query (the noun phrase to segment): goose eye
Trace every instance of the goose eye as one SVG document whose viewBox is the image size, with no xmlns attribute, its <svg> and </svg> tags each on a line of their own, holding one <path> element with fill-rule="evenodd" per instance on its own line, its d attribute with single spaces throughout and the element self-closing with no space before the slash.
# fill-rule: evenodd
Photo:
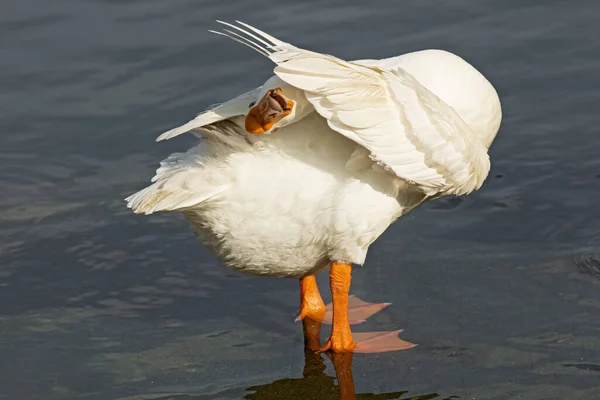
<svg viewBox="0 0 600 400">
<path fill-rule="evenodd" d="M 250 108 L 254 106 L 256 102 L 254 101 L 252 101 L 248 106 L 248 108 Z"/>
</svg>

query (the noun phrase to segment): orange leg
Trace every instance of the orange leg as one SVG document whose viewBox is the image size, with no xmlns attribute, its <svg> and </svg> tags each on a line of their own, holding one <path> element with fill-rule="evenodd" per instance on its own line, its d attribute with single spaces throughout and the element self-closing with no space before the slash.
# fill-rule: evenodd
<svg viewBox="0 0 600 400">
<path fill-rule="evenodd" d="M 357 342 L 354 341 L 350 326 L 348 314 L 348 296 L 351 280 L 351 273 L 352 267 L 348 264 L 333 262 L 331 266 L 330 275 L 330 284 L 333 301 L 333 310 L 332 333 L 325 346 L 319 350 L 324 351 L 330 350 L 337 353 L 351 352 L 374 353 L 409 349 L 416 345 L 402 340 L 398 337 L 400 330 L 394 331 L 370 332 L 357 333 L 356 338 Z"/>
<path fill-rule="evenodd" d="M 333 312 L 333 323 L 331 336 L 321 351 L 331 350 L 335 352 L 350 352 L 357 346 L 353 340 L 348 317 L 348 296 L 351 280 L 351 273 L 352 267 L 348 264 L 333 262 L 330 271 L 330 286 L 332 294 Z"/>
<path fill-rule="evenodd" d="M 326 312 L 326 308 L 319 292 L 315 276 L 308 276 L 301 279 L 300 278 L 301 306 L 300 312 L 296 320 L 299 320 L 309 318 L 315 321 L 322 321 Z"/>
</svg>

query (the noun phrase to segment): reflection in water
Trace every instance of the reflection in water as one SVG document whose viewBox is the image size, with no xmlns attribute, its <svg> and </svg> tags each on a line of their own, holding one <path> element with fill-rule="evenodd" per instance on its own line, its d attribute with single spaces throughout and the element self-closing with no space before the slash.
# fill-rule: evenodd
<svg viewBox="0 0 600 400">
<path fill-rule="evenodd" d="M 381 400 L 388 399 L 419 400 L 436 399 L 440 396 L 435 393 L 412 397 L 403 397 L 407 391 L 380 394 L 367 393 L 355 395 L 352 368 L 353 353 L 336 353 L 328 352 L 324 353 L 331 361 L 335 369 L 338 383 L 336 387 L 335 378 L 325 375 L 324 371 L 326 367 L 322 354 L 315 352 L 321 347 L 320 340 L 320 333 L 321 323 L 306 318 L 302 321 L 305 341 L 305 365 L 302 378 L 294 379 L 290 378 L 278 380 L 269 384 L 251 387 L 247 389 L 255 392 L 245 396 L 244 399 L 251 400 L 281 400 L 285 399 L 320 400 Z M 441 400 L 448 400 L 457 397 L 451 396 Z"/>
</svg>

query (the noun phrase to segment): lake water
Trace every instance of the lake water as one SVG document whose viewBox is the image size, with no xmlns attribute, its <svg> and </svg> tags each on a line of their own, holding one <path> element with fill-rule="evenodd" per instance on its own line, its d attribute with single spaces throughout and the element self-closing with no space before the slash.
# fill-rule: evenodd
<svg viewBox="0 0 600 400">
<path fill-rule="evenodd" d="M 395 224 L 372 246 L 365 267 L 355 269 L 351 292 L 368 301 L 394 303 L 355 331 L 406 329 L 401 337 L 420 346 L 400 353 L 354 356 L 352 368 L 357 399 L 532 399 L 600 399 L 600 131 L 600 26 L 598 1 L 357 1 L 298 2 L 169 0 L 5 0 L 0 7 L 0 234 L 0 399 L 173 399 L 338 399 L 339 391 L 331 359 L 304 354 L 301 324 L 293 322 L 298 306 L 298 281 L 244 276 L 223 267 L 195 240 L 182 216 L 169 214 L 146 217 L 132 215 L 121 200 L 146 184 L 160 160 L 195 143 L 191 134 L 159 145 L 153 141 L 160 132 L 184 122 L 210 104 L 230 98 L 262 83 L 270 75 L 271 63 L 242 46 L 207 32 L 217 19 L 241 19 L 294 44 L 348 59 L 381 58 L 426 48 L 442 48 L 457 53 L 477 67 L 496 87 L 503 103 L 504 121 L 491 153 L 493 169 L 483 189 L 466 198 L 440 200 L 424 205 Z M 326 290 L 327 275 L 318 278 Z"/>
</svg>

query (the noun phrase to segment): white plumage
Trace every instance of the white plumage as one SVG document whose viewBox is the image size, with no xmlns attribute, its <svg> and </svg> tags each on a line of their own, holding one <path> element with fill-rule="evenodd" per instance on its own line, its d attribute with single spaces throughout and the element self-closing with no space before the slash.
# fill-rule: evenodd
<svg viewBox="0 0 600 400">
<path fill-rule="evenodd" d="M 501 117 L 500 101 L 492 85 L 474 68 L 458 56 L 439 50 L 426 50 L 388 59 L 347 62 L 334 57 L 297 48 L 243 23 L 240 27 L 226 23 L 238 32 L 225 29 L 223 34 L 245 44 L 269 58 L 276 64 L 274 77 L 261 86 L 205 112 L 186 124 L 160 135 L 157 140 L 168 139 L 191 130 L 202 137 L 200 144 L 185 153 L 175 153 L 162 162 L 151 185 L 126 199 L 134 212 L 148 214 L 158 211 L 180 211 L 185 214 L 195 233 L 223 262 L 236 269 L 253 274 L 293 277 L 301 277 L 318 272 L 332 261 L 363 264 L 369 246 L 396 219 L 428 199 L 446 195 L 463 195 L 480 188 L 490 169 L 487 151 L 499 128 Z M 251 104 L 258 101 L 270 90 L 279 87 L 294 104 L 291 114 L 276 123 L 265 135 L 251 135 L 244 130 L 244 120 Z"/>
</svg>

